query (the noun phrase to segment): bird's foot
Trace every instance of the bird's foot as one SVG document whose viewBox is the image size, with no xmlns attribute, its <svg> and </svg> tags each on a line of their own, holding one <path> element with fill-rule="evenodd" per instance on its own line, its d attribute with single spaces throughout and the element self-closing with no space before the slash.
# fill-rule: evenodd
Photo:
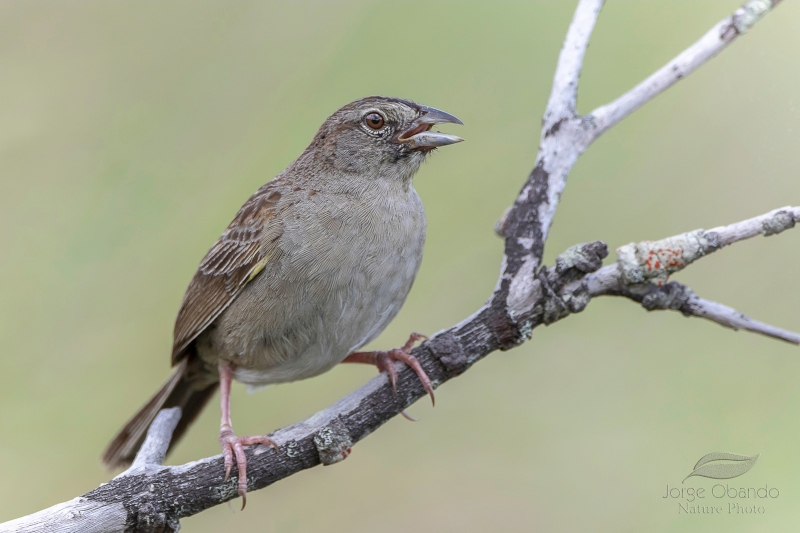
<svg viewBox="0 0 800 533">
<path fill-rule="evenodd" d="M 265 435 L 261 436 L 253 436 L 237 437 L 229 425 L 223 425 L 220 430 L 219 439 L 224 459 L 225 473 L 226 482 L 230 476 L 233 465 L 233 460 L 235 456 L 238 472 L 238 493 L 242 500 L 242 509 L 244 509 L 246 504 L 247 482 L 247 460 L 244 447 L 256 444 L 261 444 L 274 447 L 276 451 L 279 450 L 278 444 L 269 437 Z"/>
<path fill-rule="evenodd" d="M 403 347 L 385 351 L 363 352 L 352 353 L 343 362 L 375 364 L 380 372 L 386 371 L 395 393 L 397 389 L 397 370 L 394 363 L 400 361 L 406 364 L 416 373 L 426 392 L 430 397 L 433 405 L 435 405 L 435 399 L 431 381 L 417 359 L 409 353 L 415 342 L 422 340 L 428 340 L 428 336 L 418 333 L 412 333 Z M 402 413 L 408 418 L 413 419 Z"/>
</svg>

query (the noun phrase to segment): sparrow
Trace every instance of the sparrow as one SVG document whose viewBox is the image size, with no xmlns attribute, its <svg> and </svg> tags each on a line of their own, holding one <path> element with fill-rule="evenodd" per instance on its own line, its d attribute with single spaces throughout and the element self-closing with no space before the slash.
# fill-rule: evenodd
<svg viewBox="0 0 800 533">
<path fill-rule="evenodd" d="M 427 338 L 415 332 L 403 347 L 387 351 L 359 352 L 360 348 L 376 338 L 398 313 L 410 290 L 421 263 L 427 223 L 422 203 L 411 180 L 432 150 L 464 140 L 453 135 L 430 131 L 437 124 L 462 122 L 451 114 L 404 99 L 375 96 L 357 100 L 336 111 L 322 124 L 311 143 L 289 167 L 255 192 L 243 205 L 225 231 L 204 257 L 187 289 L 175 323 L 171 376 L 115 437 L 103 455 L 103 463 L 112 468 L 131 464 L 156 414 L 163 408 L 180 407 L 182 413 L 169 448 L 173 447 L 219 387 L 221 418 L 219 437 L 227 481 L 236 458 L 239 494 L 246 504 L 247 462 L 243 447 L 257 444 L 278 447 L 267 435 L 238 437 L 233 431 L 230 412 L 231 380 L 255 387 L 307 379 L 325 372 L 340 363 L 367 363 L 386 373 L 396 391 L 396 361 L 413 368 L 433 402 L 432 382 L 409 351 L 415 342 Z"/>
</svg>

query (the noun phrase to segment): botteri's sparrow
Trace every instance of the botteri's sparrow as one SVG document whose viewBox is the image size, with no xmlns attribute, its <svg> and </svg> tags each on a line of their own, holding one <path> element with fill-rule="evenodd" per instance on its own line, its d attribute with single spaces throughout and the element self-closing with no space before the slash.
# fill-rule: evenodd
<svg viewBox="0 0 800 533">
<path fill-rule="evenodd" d="M 244 499 L 247 487 L 245 446 L 254 444 L 277 445 L 267 436 L 237 437 L 232 430 L 230 414 L 230 389 L 232 380 L 255 386 L 295 381 L 318 375 L 343 362 L 375 364 L 396 387 L 396 360 L 410 365 L 433 400 L 431 381 L 409 350 L 422 336 L 414 333 L 404 347 L 388 351 L 362 352 L 357 351 L 380 334 L 399 311 L 410 290 L 421 262 L 426 230 L 425 212 L 411 181 L 424 159 L 433 149 L 462 141 L 459 137 L 430 130 L 436 124 L 462 122 L 445 112 L 398 98 L 367 97 L 343 106 L 323 123 L 310 145 L 289 167 L 250 197 L 203 259 L 186 292 L 175 325 L 171 377 L 117 435 L 104 454 L 103 461 L 112 468 L 130 463 L 145 438 L 146 430 L 160 409 L 178 406 L 183 410 L 170 446 L 174 445 L 219 386 L 221 394 L 221 425 L 219 439 L 223 452 L 227 479 L 236 458 L 239 493 Z"/>
</svg>

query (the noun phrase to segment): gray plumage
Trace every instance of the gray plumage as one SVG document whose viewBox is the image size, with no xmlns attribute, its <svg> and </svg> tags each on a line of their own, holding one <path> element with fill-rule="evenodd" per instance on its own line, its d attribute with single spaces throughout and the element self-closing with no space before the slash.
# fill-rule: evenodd
<svg viewBox="0 0 800 533">
<path fill-rule="evenodd" d="M 146 428 L 161 408 L 177 405 L 185 411 L 172 442 L 174 444 L 217 387 L 220 363 L 231 368 L 236 381 L 255 386 L 306 379 L 327 371 L 380 334 L 399 311 L 410 290 L 421 263 L 426 227 L 423 205 L 412 185 L 412 178 L 431 149 L 461 140 L 455 137 L 428 131 L 434 123 L 458 121 L 445 113 L 399 98 L 369 97 L 346 105 L 326 120 L 307 149 L 285 171 L 259 189 L 242 207 L 232 222 L 204 258 L 188 288 L 176 321 L 172 361 L 176 373 L 118 435 L 103 457 L 110 467 L 130 462 L 143 439 Z M 421 119 L 439 113 L 449 119 Z"/>
</svg>

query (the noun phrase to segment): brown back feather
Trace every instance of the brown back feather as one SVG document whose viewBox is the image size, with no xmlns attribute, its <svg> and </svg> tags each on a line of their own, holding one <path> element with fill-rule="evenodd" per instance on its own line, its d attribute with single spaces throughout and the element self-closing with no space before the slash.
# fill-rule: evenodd
<svg viewBox="0 0 800 533">
<path fill-rule="evenodd" d="M 182 360 L 186 349 L 230 304 L 248 282 L 263 269 L 264 263 L 270 259 L 264 251 L 266 245 L 277 240 L 284 229 L 275 216 L 277 205 L 281 198 L 273 180 L 262 187 L 244 204 L 225 231 L 203 259 L 185 294 L 175 325 L 172 361 L 173 366 Z"/>
</svg>

